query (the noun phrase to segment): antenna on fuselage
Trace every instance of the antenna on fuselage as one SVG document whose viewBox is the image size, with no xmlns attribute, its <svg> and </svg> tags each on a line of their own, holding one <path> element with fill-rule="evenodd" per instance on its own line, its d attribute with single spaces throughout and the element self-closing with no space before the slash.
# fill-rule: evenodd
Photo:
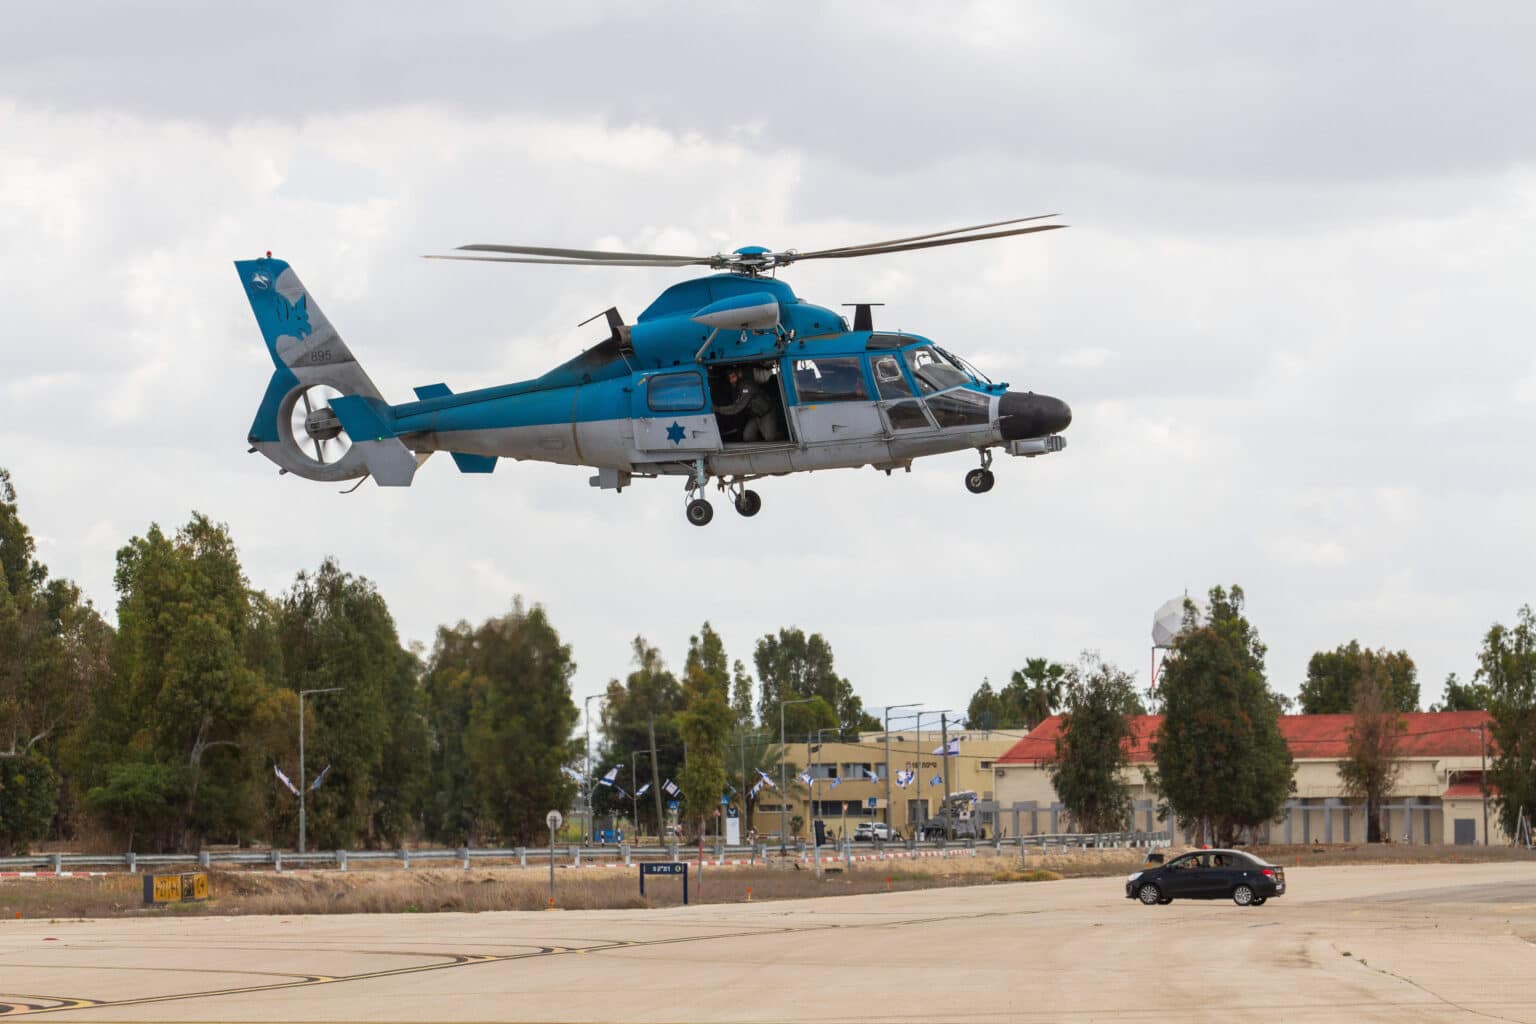
<svg viewBox="0 0 1536 1024">
<path fill-rule="evenodd" d="M 843 306 L 855 308 L 853 331 L 873 331 L 872 307 L 886 305 L 882 303 L 863 302 L 865 303 L 844 303 Z"/>
</svg>

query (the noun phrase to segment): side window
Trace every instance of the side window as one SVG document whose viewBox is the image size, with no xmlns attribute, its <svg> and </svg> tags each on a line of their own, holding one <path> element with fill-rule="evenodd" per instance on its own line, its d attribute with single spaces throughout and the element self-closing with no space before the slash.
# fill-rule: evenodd
<svg viewBox="0 0 1536 1024">
<path fill-rule="evenodd" d="M 987 423 L 990 401 L 986 396 L 968 390 L 955 390 L 928 398 L 927 403 L 940 427 L 949 427 L 983 425 Z"/>
<path fill-rule="evenodd" d="M 926 428 L 930 426 L 928 419 L 924 414 L 919 402 L 915 401 L 905 401 L 896 403 L 886 407 L 886 413 L 892 428 L 896 430 Z"/>
<path fill-rule="evenodd" d="M 704 394 L 701 376 L 695 372 L 661 374 L 647 379 L 647 399 L 650 410 L 657 412 L 681 412 L 696 411 L 704 405 Z"/>
<path fill-rule="evenodd" d="M 913 392 L 902 371 L 899 359 L 896 355 L 877 355 L 870 358 L 871 368 L 879 397 L 883 400 L 899 399 L 911 396 Z"/>
<path fill-rule="evenodd" d="M 859 357 L 843 357 L 795 360 L 793 366 L 794 381 L 798 399 L 801 404 L 815 404 L 824 402 L 868 400 L 868 393 Z"/>
</svg>

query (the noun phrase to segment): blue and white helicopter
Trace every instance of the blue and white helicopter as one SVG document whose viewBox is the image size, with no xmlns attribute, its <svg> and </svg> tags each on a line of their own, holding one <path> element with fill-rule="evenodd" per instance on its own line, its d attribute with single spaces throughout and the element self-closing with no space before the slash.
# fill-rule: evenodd
<svg viewBox="0 0 1536 1024">
<path fill-rule="evenodd" d="M 327 483 L 371 477 L 381 486 L 409 486 L 420 463 L 437 450 L 449 452 L 461 473 L 491 473 L 500 457 L 594 467 L 592 486 L 621 491 L 637 477 L 682 477 L 688 522 L 702 527 L 714 517 L 704 493 L 713 480 L 743 517 L 758 514 L 762 498 L 745 485 L 760 478 L 804 471 L 871 466 L 889 473 L 923 456 L 974 448 L 981 461 L 964 479 L 972 494 L 993 488 L 992 449 L 1027 458 L 1062 450 L 1072 413 L 1062 400 L 993 383 L 960 358 L 921 336 L 874 330 L 871 303 L 854 304 L 853 325 L 833 310 L 803 301 L 773 272 L 800 261 L 860 257 L 1042 232 L 1062 227 L 1031 217 L 881 242 L 808 252 L 748 246 L 727 254 L 699 257 L 507 245 L 470 245 L 441 258 L 568 266 L 707 267 L 720 273 L 671 285 L 630 325 L 610 307 L 606 339 L 533 380 L 455 394 L 443 382 L 415 387 L 416 402 L 388 404 L 286 262 L 270 256 L 234 264 L 276 367 L 249 434 L 249 443 L 287 473 Z"/>
</svg>

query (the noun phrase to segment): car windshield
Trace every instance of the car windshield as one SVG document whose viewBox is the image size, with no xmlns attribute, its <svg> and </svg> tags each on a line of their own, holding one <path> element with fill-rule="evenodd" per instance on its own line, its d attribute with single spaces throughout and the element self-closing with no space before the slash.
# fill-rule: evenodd
<svg viewBox="0 0 1536 1024">
<path fill-rule="evenodd" d="M 925 346 L 907 351 L 905 355 L 908 365 L 923 391 L 932 392 L 967 383 L 970 379 L 966 373 L 953 363 L 945 359 L 932 347 Z"/>
</svg>

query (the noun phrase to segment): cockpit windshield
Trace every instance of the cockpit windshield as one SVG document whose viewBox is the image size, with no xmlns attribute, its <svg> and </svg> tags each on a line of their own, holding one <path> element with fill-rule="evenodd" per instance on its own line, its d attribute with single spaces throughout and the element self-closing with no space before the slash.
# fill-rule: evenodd
<svg viewBox="0 0 1536 1024">
<path fill-rule="evenodd" d="M 952 362 L 945 359 L 935 348 L 927 346 L 907 351 L 905 355 L 910 369 L 924 392 L 933 392 L 969 382 L 970 377 Z"/>
<path fill-rule="evenodd" d="M 967 360 L 947 350 L 935 346 L 936 350 L 945 358 L 959 368 L 976 382 L 992 383 L 991 379 L 979 370 Z"/>
</svg>

